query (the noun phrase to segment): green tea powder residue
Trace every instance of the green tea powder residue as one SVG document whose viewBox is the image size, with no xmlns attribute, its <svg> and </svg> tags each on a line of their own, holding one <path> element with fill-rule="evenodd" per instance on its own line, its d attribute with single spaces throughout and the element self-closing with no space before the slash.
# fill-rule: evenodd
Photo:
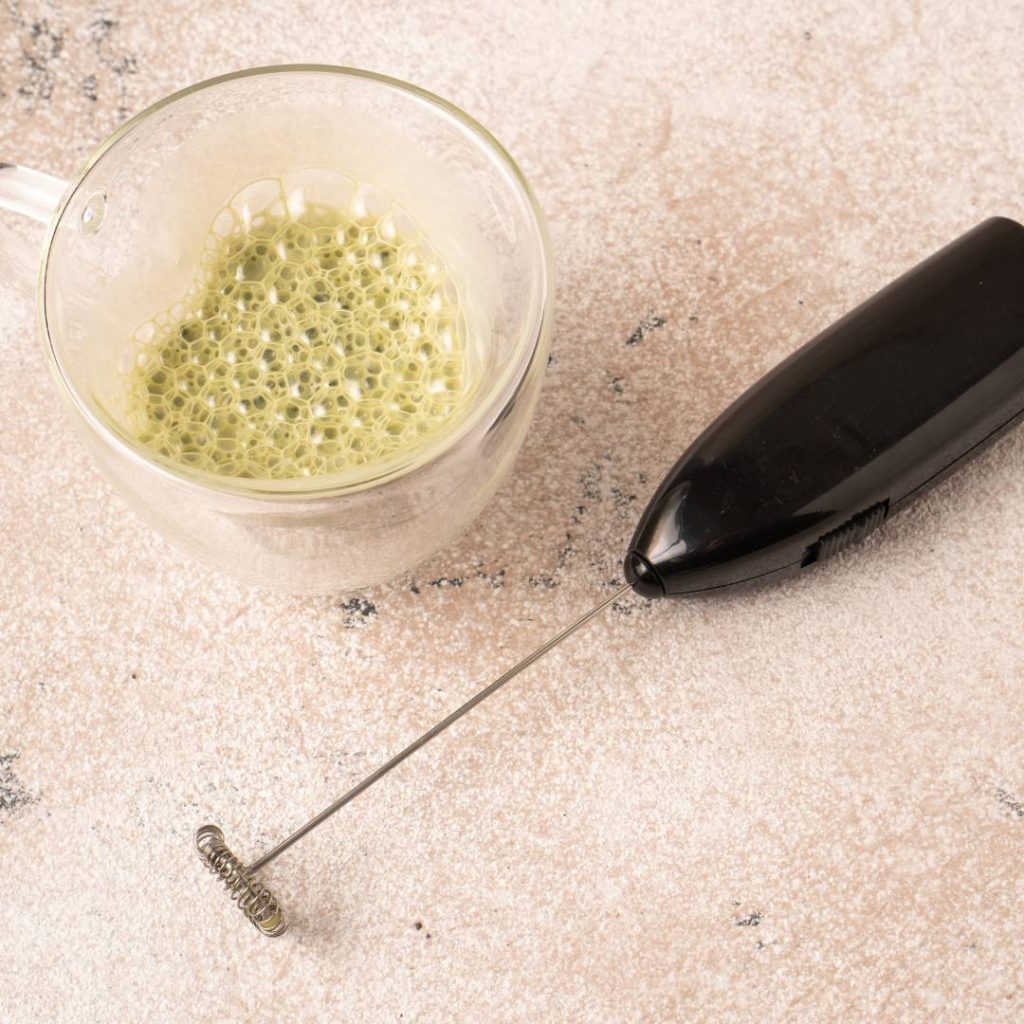
<svg viewBox="0 0 1024 1024">
<path fill-rule="evenodd" d="M 456 290 L 445 267 L 408 219 L 393 210 L 378 216 L 359 215 L 308 202 L 293 216 L 281 185 L 280 199 L 256 216 L 232 203 L 215 220 L 190 295 L 137 330 L 126 385 L 128 423 L 140 441 L 165 459 L 224 476 L 272 479 L 316 476 L 384 460 L 418 446 L 447 422 L 461 405 L 466 393 L 465 350 Z"/>
</svg>

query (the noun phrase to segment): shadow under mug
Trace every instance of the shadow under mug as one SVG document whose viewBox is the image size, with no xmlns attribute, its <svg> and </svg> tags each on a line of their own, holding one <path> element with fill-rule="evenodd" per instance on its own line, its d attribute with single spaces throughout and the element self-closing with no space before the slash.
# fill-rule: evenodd
<svg viewBox="0 0 1024 1024">
<path fill-rule="evenodd" d="M 407 83 L 351 68 L 297 65 L 253 69 L 212 79 L 169 96 L 127 122 L 97 149 L 72 184 L 11 164 L 0 165 L 0 206 L 51 223 L 38 279 L 39 316 L 52 370 L 95 461 L 141 516 L 174 544 L 214 567 L 266 589 L 309 594 L 353 590 L 395 577 L 450 543 L 471 523 L 502 482 L 524 438 L 540 391 L 550 332 L 552 293 L 551 254 L 541 213 L 525 179 L 509 155 L 485 129 L 449 103 Z M 159 458 L 130 434 L 117 400 L 118 365 L 136 328 L 186 293 L 211 221 L 228 199 L 251 181 L 303 173 L 304 168 L 328 169 L 383 193 L 416 221 L 459 283 L 473 373 L 472 395 L 444 429 L 404 455 L 327 475 L 281 480 L 220 477 Z"/>
</svg>

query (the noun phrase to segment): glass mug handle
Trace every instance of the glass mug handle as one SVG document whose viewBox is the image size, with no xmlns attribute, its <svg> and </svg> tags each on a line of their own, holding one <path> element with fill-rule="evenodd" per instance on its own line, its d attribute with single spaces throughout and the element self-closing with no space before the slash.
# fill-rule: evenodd
<svg viewBox="0 0 1024 1024">
<path fill-rule="evenodd" d="M 67 182 L 53 176 L 11 163 L 0 161 L 0 210 L 7 210 L 23 215 L 43 224 L 50 222 L 68 186 Z M 29 240 L 28 233 L 1 225 L 0 230 L 0 251 L 6 283 L 15 289 L 27 299 L 33 291 L 39 264 L 38 249 Z"/>
<path fill-rule="evenodd" d="M 8 162 L 0 162 L 0 208 L 19 213 L 43 223 L 49 223 L 67 188 L 67 182 L 56 177 Z"/>
</svg>

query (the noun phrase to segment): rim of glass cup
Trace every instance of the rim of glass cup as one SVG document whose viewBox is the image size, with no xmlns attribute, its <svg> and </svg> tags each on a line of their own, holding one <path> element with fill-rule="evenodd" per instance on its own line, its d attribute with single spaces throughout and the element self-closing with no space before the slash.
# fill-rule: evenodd
<svg viewBox="0 0 1024 1024">
<path fill-rule="evenodd" d="M 155 472 L 212 492 L 273 499 L 312 499 L 358 492 L 407 475 L 448 453 L 484 420 L 499 421 L 516 397 L 524 380 L 531 373 L 551 318 L 553 291 L 551 247 L 543 213 L 527 180 L 511 155 L 483 125 L 452 103 L 419 86 L 384 74 L 346 66 L 321 64 L 281 64 L 245 69 L 207 79 L 165 96 L 129 119 L 98 145 L 79 170 L 54 213 L 48 232 L 39 273 L 38 304 L 40 321 L 48 351 L 60 384 L 75 410 L 93 430 L 125 456 Z M 55 344 L 47 316 L 46 287 L 53 240 L 67 210 L 92 167 L 121 140 L 157 112 L 190 95 L 240 78 L 289 73 L 318 73 L 366 79 L 407 94 L 435 108 L 441 114 L 454 120 L 494 157 L 508 184 L 524 200 L 535 227 L 540 268 L 541 294 L 530 317 L 528 328 L 516 342 L 513 355 L 486 395 L 471 397 L 471 406 L 450 430 L 442 430 L 422 445 L 384 462 L 317 476 L 269 479 L 220 476 L 184 465 L 161 460 L 140 443 L 123 432 L 85 400 L 69 376 Z"/>
</svg>

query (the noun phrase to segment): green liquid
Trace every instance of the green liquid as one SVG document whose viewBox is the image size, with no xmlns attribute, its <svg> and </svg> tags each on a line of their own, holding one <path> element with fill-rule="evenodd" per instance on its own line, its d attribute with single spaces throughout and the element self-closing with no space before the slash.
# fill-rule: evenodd
<svg viewBox="0 0 1024 1024">
<path fill-rule="evenodd" d="M 393 211 L 376 218 L 358 218 L 322 205 L 308 204 L 299 215 L 266 212 L 242 222 L 236 215 L 227 235 L 211 231 L 192 291 L 177 305 L 147 322 L 136 334 L 133 365 L 125 380 L 128 423 L 140 442 L 166 459 L 225 476 L 273 479 L 316 476 L 384 460 L 417 447 L 449 421 L 467 395 L 465 348 L 455 288 L 445 267 L 417 232 L 399 235 Z"/>
</svg>

